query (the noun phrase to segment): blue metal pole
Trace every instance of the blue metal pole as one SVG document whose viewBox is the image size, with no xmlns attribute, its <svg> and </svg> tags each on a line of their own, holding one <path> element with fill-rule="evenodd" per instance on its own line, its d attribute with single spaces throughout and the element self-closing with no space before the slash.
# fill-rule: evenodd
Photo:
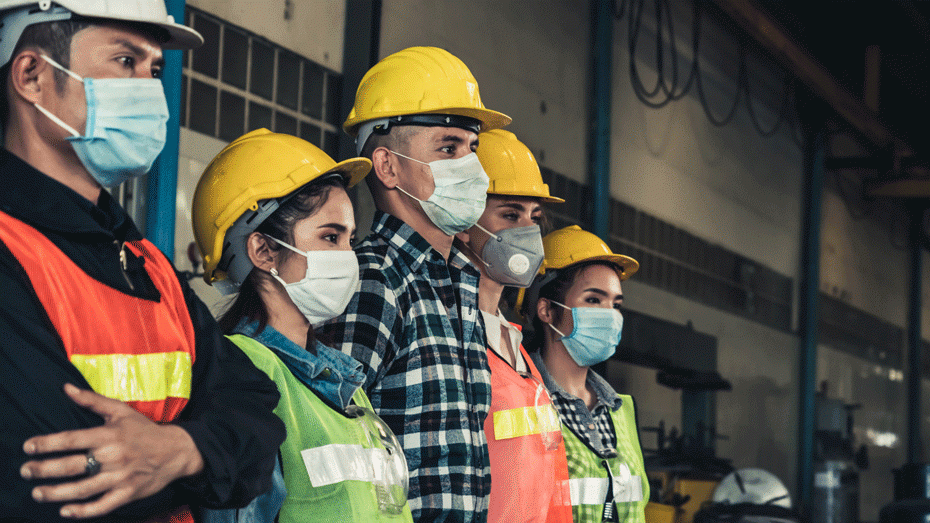
<svg viewBox="0 0 930 523">
<path fill-rule="evenodd" d="M 167 135 L 166 144 L 149 174 L 145 233 L 147 238 L 167 256 L 170 260 L 174 260 L 175 215 L 179 154 L 179 141 L 182 68 L 182 51 L 178 50 L 164 50 L 165 65 L 162 78 L 170 115 L 167 125 Z M 179 23 L 183 23 L 185 19 L 185 0 L 166 0 L 167 12 Z"/>
<path fill-rule="evenodd" d="M 798 479 L 797 485 L 799 505 L 804 513 L 810 514 L 812 498 L 814 438 L 816 409 L 815 400 L 819 314 L 820 243 L 822 216 L 822 197 L 825 144 L 824 132 L 819 130 L 806 132 L 804 152 L 804 204 L 800 291 L 800 345 L 799 377 L 800 393 L 799 412 Z"/>
<path fill-rule="evenodd" d="M 592 0 L 590 4 L 594 37 L 592 45 L 592 104 L 589 166 L 591 179 L 593 206 L 592 210 L 593 232 L 605 241 L 609 241 L 610 182 L 611 99 L 613 48 L 613 25 L 614 17 L 613 2 L 609 0 Z"/>
<path fill-rule="evenodd" d="M 908 396 L 908 463 L 914 464 L 923 462 L 921 431 L 921 378 L 923 373 L 922 358 L 921 319 L 922 299 L 923 212 L 924 208 L 918 203 L 913 203 L 910 209 L 910 272 L 908 326 L 908 380 L 907 384 Z"/>
</svg>

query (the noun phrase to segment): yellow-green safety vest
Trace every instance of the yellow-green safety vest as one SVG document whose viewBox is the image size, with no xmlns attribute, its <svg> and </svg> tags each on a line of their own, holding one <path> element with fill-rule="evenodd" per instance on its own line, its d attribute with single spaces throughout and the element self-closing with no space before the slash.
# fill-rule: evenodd
<svg viewBox="0 0 930 523">
<path fill-rule="evenodd" d="M 644 511 L 649 497 L 649 485 L 645 470 L 636 424 L 634 402 L 629 395 L 618 395 L 623 400 L 620 409 L 610 412 L 617 440 L 617 456 L 606 460 L 613 474 L 613 498 L 615 502 L 616 521 L 627 523 L 645 523 Z M 610 489 L 609 476 L 604 464 L 605 459 L 600 457 L 586 445 L 563 423 L 563 433 L 566 449 L 573 516 L 575 523 L 601 522 L 605 503 Z"/>
<path fill-rule="evenodd" d="M 384 489 L 404 488 L 385 485 L 379 465 L 385 461 L 387 451 L 377 438 L 373 437 L 357 420 L 333 409 L 293 375 L 277 355 L 258 341 L 243 335 L 233 335 L 228 338 L 239 346 L 257 367 L 266 373 L 278 385 L 280 400 L 274 411 L 285 423 L 287 436 L 280 449 L 283 475 L 287 493 L 278 522 L 413 522 L 409 506 L 405 501 L 402 510 L 382 509 L 379 500 L 383 498 Z M 354 405 L 371 410 L 371 405 L 365 393 L 359 388 L 352 397 Z"/>
</svg>

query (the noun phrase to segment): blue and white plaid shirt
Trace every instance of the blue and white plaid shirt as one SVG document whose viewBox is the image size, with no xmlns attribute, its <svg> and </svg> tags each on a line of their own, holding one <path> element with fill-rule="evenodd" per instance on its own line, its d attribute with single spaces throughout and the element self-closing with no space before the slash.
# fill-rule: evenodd
<svg viewBox="0 0 930 523">
<path fill-rule="evenodd" d="M 586 383 L 594 392 L 597 399 L 595 406 L 589 410 L 585 402 L 564 390 L 550 374 L 539 352 L 535 352 L 530 354 L 542 377 L 544 384 L 549 391 L 552 401 L 560 415 L 561 421 L 587 446 L 598 455 L 604 456 L 617 449 L 617 437 L 611 413 L 622 407 L 622 400 L 610 385 L 592 369 L 588 370 Z"/>
<path fill-rule="evenodd" d="M 491 400 L 490 376 L 477 298 L 479 272 L 457 248 L 453 247 L 448 261 L 406 223 L 386 213 L 377 212 L 371 234 L 356 249 L 360 267 L 360 287 L 344 314 L 323 326 L 321 335 L 332 339 L 334 346 L 361 362 L 366 376 L 365 387 L 374 408 L 400 439 L 411 472 L 409 501 L 415 521 L 486 522 L 490 479 L 487 443 L 483 428 Z"/>
</svg>

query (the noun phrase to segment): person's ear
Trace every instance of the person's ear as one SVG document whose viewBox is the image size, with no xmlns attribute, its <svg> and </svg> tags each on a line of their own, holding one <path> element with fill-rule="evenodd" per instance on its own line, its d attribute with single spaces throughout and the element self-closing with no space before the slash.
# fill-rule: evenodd
<svg viewBox="0 0 930 523">
<path fill-rule="evenodd" d="M 17 54 L 10 62 L 10 90 L 23 101 L 31 105 L 41 101 L 43 93 L 43 87 L 48 85 L 49 78 L 54 83 L 54 70 L 39 54 L 36 50 L 26 49 Z"/>
<path fill-rule="evenodd" d="M 270 241 L 264 234 L 258 232 L 254 232 L 248 235 L 246 248 L 249 259 L 254 266 L 268 273 L 277 266 L 277 252 L 271 248 Z"/>
<path fill-rule="evenodd" d="M 542 322 L 547 323 L 553 323 L 552 314 L 551 303 L 549 299 L 545 298 L 539 298 L 536 305 L 536 310 L 537 316 Z"/>
<path fill-rule="evenodd" d="M 373 151 L 371 160 L 373 165 L 372 172 L 386 189 L 394 189 L 398 183 L 397 167 L 398 165 L 396 156 L 389 151 L 386 147 L 379 147 Z"/>
</svg>

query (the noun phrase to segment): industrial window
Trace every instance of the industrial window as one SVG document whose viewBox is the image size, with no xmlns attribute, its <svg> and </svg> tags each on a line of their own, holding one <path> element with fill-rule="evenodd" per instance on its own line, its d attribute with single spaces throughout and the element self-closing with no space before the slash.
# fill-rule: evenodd
<svg viewBox="0 0 930 523">
<path fill-rule="evenodd" d="M 278 132 L 297 135 L 333 154 L 337 149 L 339 133 L 339 95 L 342 83 L 341 76 L 291 51 L 188 5 L 186 23 L 204 34 L 205 44 L 199 48 L 185 52 L 183 68 L 181 126 L 230 142 L 248 131 L 263 127 Z"/>
</svg>

